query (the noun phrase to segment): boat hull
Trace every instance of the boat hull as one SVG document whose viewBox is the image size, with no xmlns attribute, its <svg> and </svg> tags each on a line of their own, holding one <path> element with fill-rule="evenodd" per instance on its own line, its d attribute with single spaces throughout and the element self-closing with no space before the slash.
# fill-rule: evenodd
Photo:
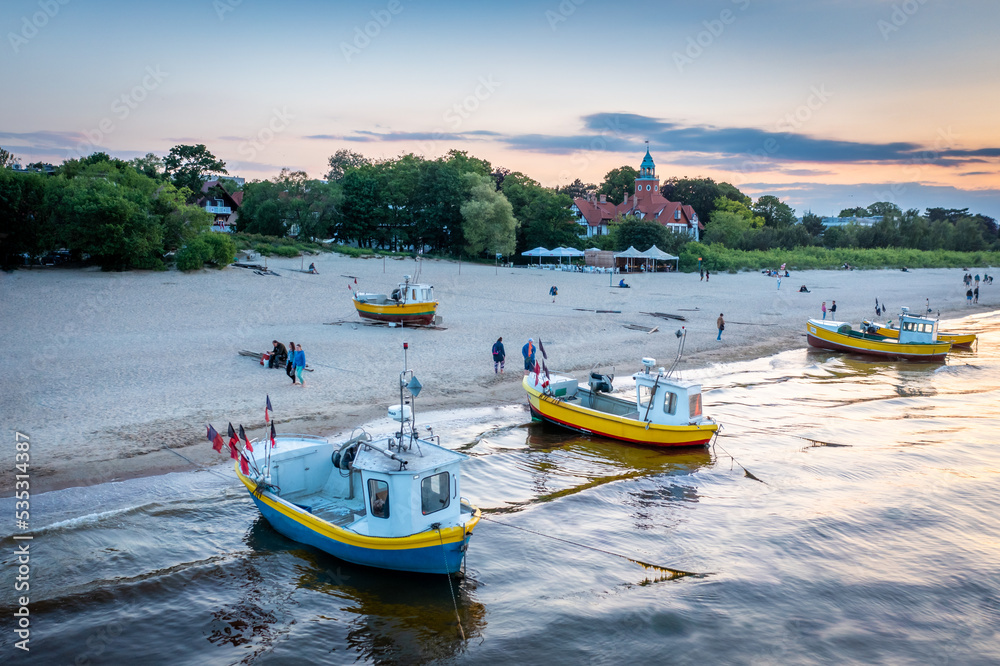
<svg viewBox="0 0 1000 666">
<path fill-rule="evenodd" d="M 869 355 L 894 360 L 940 361 L 944 359 L 951 347 L 950 342 L 902 344 L 893 339 L 884 340 L 868 338 L 856 337 L 830 330 L 807 322 L 807 341 L 810 346 L 823 349 Z"/>
<path fill-rule="evenodd" d="M 436 313 L 437 302 L 398 303 L 386 304 L 363 303 L 354 298 L 353 303 L 360 317 L 379 321 L 427 325 L 432 324 Z"/>
<path fill-rule="evenodd" d="M 594 435 L 641 445 L 659 447 L 687 447 L 706 446 L 718 430 L 717 422 L 686 426 L 671 426 L 647 423 L 601 412 L 567 402 L 558 398 L 544 395 L 527 382 L 522 382 L 528 396 L 529 407 L 533 417 L 583 434 Z"/>
<path fill-rule="evenodd" d="M 953 347 L 971 347 L 975 342 L 977 338 L 976 334 L 950 334 L 938 332 L 937 336 L 938 342 L 950 342 Z M 891 338 L 898 339 L 899 335 L 898 329 L 884 327 L 879 325 L 876 333 Z"/>
<path fill-rule="evenodd" d="M 246 487 L 261 514 L 275 530 L 292 540 L 312 546 L 342 560 L 362 565 L 386 569 L 419 573 L 452 574 L 460 570 L 474 528 L 481 516 L 480 510 L 472 506 L 473 515 L 464 526 L 454 526 L 401 537 L 373 537 L 356 533 L 325 521 L 269 492 L 254 494 L 255 483 L 237 469 L 237 474 Z"/>
</svg>

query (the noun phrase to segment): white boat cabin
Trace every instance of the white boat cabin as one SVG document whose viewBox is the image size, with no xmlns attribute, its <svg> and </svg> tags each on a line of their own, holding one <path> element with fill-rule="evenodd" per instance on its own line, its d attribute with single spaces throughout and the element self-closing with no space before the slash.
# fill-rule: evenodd
<svg viewBox="0 0 1000 666">
<path fill-rule="evenodd" d="M 690 425 L 699 424 L 707 420 L 702 411 L 701 384 L 668 377 L 663 367 L 654 372 L 655 358 L 642 358 L 644 370 L 632 375 L 636 385 L 636 404 L 641 420 L 663 425 Z"/>
<path fill-rule="evenodd" d="M 276 448 L 271 450 L 271 485 L 280 488 L 276 493 L 280 498 L 329 522 L 360 534 L 388 537 L 406 536 L 431 529 L 434 523 L 446 528 L 461 523 L 460 464 L 467 456 L 444 448 L 428 440 L 417 440 L 407 449 L 400 449 L 394 437 L 356 441 L 353 446 L 335 446 L 324 439 L 303 435 L 278 437 Z"/>
<path fill-rule="evenodd" d="M 403 283 L 398 283 L 397 287 L 389 295 L 378 293 L 356 293 L 355 297 L 359 302 L 376 305 L 434 302 L 433 286 L 428 284 L 410 282 L 410 275 L 405 275 Z"/>
<path fill-rule="evenodd" d="M 938 320 L 910 315 L 908 308 L 904 307 L 901 311 L 899 323 L 899 340 L 900 344 L 913 343 L 933 343 L 938 341 Z"/>
</svg>

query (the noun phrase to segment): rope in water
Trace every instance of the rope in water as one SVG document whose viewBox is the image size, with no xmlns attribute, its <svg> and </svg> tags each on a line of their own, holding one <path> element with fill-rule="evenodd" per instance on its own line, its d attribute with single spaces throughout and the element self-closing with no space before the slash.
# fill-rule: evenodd
<svg viewBox="0 0 1000 666">
<path fill-rule="evenodd" d="M 541 536 L 568 544 L 621 558 L 638 564 L 644 567 L 662 570 L 671 573 L 673 578 L 686 576 L 703 577 L 710 574 L 691 572 L 646 562 L 629 556 L 562 538 L 529 529 L 497 520 L 483 514 L 482 519 L 501 525 L 539 536 Z"/>
<path fill-rule="evenodd" d="M 449 589 L 453 603 L 456 619 L 458 629 L 461 640 L 465 641 L 466 639 L 462 625 L 457 605 L 457 602 L 451 580 L 451 575 L 448 571 L 448 565 L 447 554 L 444 548 L 443 538 L 441 531 L 440 524 L 436 524 L 436 528 L 442 548 L 442 553 L 445 560 L 445 574 L 448 581 Z"/>
<path fill-rule="evenodd" d="M 720 445 L 717 442 L 719 433 L 716 431 L 716 435 L 713 439 L 712 446 L 714 451 L 716 445 L 726 455 L 731 458 L 732 462 L 739 466 L 743 469 L 745 476 L 753 480 L 766 484 L 765 482 L 753 474 L 733 456 Z"/>
</svg>

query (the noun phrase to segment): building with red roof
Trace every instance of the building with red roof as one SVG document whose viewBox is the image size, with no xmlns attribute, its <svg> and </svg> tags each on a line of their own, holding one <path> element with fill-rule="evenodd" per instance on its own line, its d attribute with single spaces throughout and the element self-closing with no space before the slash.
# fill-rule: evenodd
<svg viewBox="0 0 1000 666">
<path fill-rule="evenodd" d="M 212 230 L 231 233 L 235 231 L 239 214 L 238 212 L 243 200 L 243 191 L 238 191 L 231 195 L 227 191 L 223 182 L 219 180 L 208 180 L 203 185 L 201 191 L 203 196 L 198 199 L 197 205 L 214 216 Z"/>
<path fill-rule="evenodd" d="M 635 180 L 634 191 L 618 204 L 607 201 L 606 195 L 579 197 L 574 200 L 571 210 L 578 216 L 577 222 L 586 228 L 588 237 L 607 235 L 610 222 L 618 217 L 634 216 L 644 220 L 657 221 L 673 232 L 690 234 L 697 242 L 704 227 L 691 206 L 669 201 L 659 193 L 659 180 L 655 173 L 655 165 L 648 149 L 640 167 L 640 174 Z"/>
</svg>

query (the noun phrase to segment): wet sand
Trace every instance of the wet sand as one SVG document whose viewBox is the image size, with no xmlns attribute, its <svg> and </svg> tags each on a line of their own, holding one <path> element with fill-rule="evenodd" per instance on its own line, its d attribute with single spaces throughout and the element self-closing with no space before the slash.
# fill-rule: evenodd
<svg viewBox="0 0 1000 666">
<path fill-rule="evenodd" d="M 530 336 L 545 343 L 550 369 L 584 375 L 592 365 L 614 366 L 619 376 L 633 372 L 646 355 L 667 366 L 677 350 L 675 331 L 683 325 L 689 333 L 682 370 L 755 357 L 805 345 L 804 320 L 820 316 L 820 303 L 838 301 L 837 319 L 857 325 L 862 318 L 874 318 L 875 299 L 888 304 L 887 318 L 895 318 L 901 305 L 921 312 L 927 299 L 943 321 L 997 308 L 1000 285 L 981 285 L 979 305 L 967 306 L 961 269 L 794 272 L 780 283 L 759 273 L 713 274 L 707 283 L 696 274 L 637 274 L 625 276 L 632 289 L 613 288 L 620 276 L 424 261 L 420 267 L 411 259 L 356 259 L 328 254 L 305 259 L 268 259 L 276 278 L 237 268 L 182 274 L 174 271 L 117 273 L 55 268 L 0 274 L 0 328 L 8 349 L 0 361 L 3 432 L 10 443 L 18 431 L 29 436 L 33 492 L 183 469 L 222 461 L 204 438 L 206 422 L 224 433 L 229 420 L 260 437 L 266 395 L 270 395 L 279 432 L 336 434 L 384 415 L 387 406 L 398 401 L 398 376 L 403 366 L 402 342 L 410 343 L 409 365 L 425 387 L 416 402 L 421 411 L 522 403 L 522 346 Z M 385 292 L 419 270 L 419 280 L 434 285 L 444 330 L 365 326 L 355 314 L 349 288 Z M 294 386 L 282 371 L 270 370 L 237 353 L 242 349 L 266 351 L 274 338 L 303 344 L 312 372 L 306 373 L 306 387 Z M 507 349 L 506 374 L 495 375 L 489 349 L 500 335 Z M 13 469 L 13 444 L 1 448 L 5 469 Z M 686 322 L 651 317 L 647 311 L 686 316 Z M 717 341 L 716 319 L 722 312 L 727 322 L 721 341 Z M 0 492 L 10 494 L 13 474 L 0 478 Z M 292 270 L 316 261 L 318 276 Z M 548 294 L 551 285 L 559 286 L 555 303 Z"/>
</svg>

